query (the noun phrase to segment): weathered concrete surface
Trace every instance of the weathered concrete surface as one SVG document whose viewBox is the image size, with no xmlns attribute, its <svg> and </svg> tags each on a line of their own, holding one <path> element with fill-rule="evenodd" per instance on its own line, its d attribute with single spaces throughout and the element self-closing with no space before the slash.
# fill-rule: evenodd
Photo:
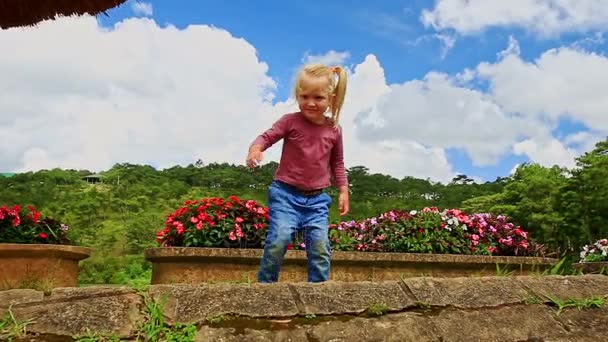
<svg viewBox="0 0 608 342">
<path fill-rule="evenodd" d="M 518 274 L 523 275 L 541 271 L 557 263 L 558 259 L 533 257 L 432 254 L 400 253 L 367 253 L 334 251 L 332 255 L 332 263 L 330 279 L 334 281 L 397 281 L 404 277 L 417 277 L 424 276 L 447 277 L 475 276 L 486 275 L 491 276 L 496 275 L 496 266 L 511 270 Z M 255 281 L 263 249 L 251 249 L 164 247 L 147 249 L 145 253 L 146 259 L 152 262 L 152 284 L 175 284 L 179 283 L 194 284 L 205 282 L 232 281 Z M 290 250 L 286 254 L 279 281 L 284 282 L 302 282 L 307 280 L 307 260 L 305 251 Z"/>
<path fill-rule="evenodd" d="M 462 308 L 468 308 L 490 306 L 497 306 L 510 304 L 523 303 L 529 296 L 525 288 L 513 277 L 461 277 L 457 278 L 408 278 L 403 280 L 406 286 L 412 293 L 417 301 L 421 304 L 436 306 L 452 306 Z"/>
<path fill-rule="evenodd" d="M 304 314 L 327 315 L 336 314 L 359 314 L 364 312 L 372 306 L 383 306 L 389 311 L 399 311 L 417 306 L 414 298 L 403 290 L 399 282 L 390 281 L 377 283 L 365 282 L 341 283 L 335 283 L 331 282 L 318 284 L 303 283 L 293 284 L 292 287 L 296 293 L 296 298 L 300 300 L 302 304 L 301 312 Z"/>
<path fill-rule="evenodd" d="M 12 305 L 23 304 L 34 302 L 42 301 L 44 296 L 43 292 L 30 289 L 14 289 L 12 290 L 0 291 L 0 313 L 4 312 L 3 309 L 5 309 Z"/>
<path fill-rule="evenodd" d="M 129 288 L 110 288 L 96 287 L 94 288 L 61 288 L 54 290 L 50 296 L 42 297 L 42 292 L 23 301 L 11 304 L 12 299 L 0 294 L 0 309 L 3 317 L 8 311 L 9 306 L 13 315 L 18 322 L 32 322 L 26 326 L 28 332 L 34 334 L 46 334 L 56 336 L 83 336 L 92 332 L 103 335 L 116 335 L 120 337 L 128 337 L 133 335 L 136 330 L 137 324 L 144 320 L 141 311 L 143 304 L 142 297 Z"/>
<path fill-rule="evenodd" d="M 469 310 L 447 309 L 443 310 L 436 316 L 429 318 L 438 329 L 440 335 L 451 341 L 521 341 L 547 338 L 564 337 L 568 332 L 552 317 L 555 315 L 551 308 L 539 305 L 517 305 L 506 307 L 487 308 L 476 310 Z"/>
<path fill-rule="evenodd" d="M 357 318 L 344 322 L 338 321 L 324 322 L 320 324 L 309 327 L 309 335 L 313 341 L 378 341 L 405 342 L 410 341 L 414 342 L 435 341 L 440 341 L 440 336 L 437 330 L 431 321 L 426 317 L 421 314 L 413 313 L 399 313 L 397 314 L 384 316 L 376 318 Z"/>
<path fill-rule="evenodd" d="M 578 298 L 587 298 L 595 295 L 604 296 L 608 296 L 608 287 L 607 276 L 597 275 L 587 275 L 583 276 L 558 276 L 536 277 L 527 277 L 517 280 L 524 287 L 541 299 L 549 299 L 548 297 L 559 299 Z"/>
<path fill-rule="evenodd" d="M 162 285 L 151 286 L 150 292 L 154 298 L 160 299 L 166 296 L 165 314 L 169 322 L 196 323 L 211 319 L 215 317 L 223 316 L 270 317 L 286 317 L 298 315 L 298 310 L 295 300 L 287 284 L 276 284 L 272 285 L 262 284 L 205 284 L 201 285 L 176 285 L 172 286 Z"/>
<path fill-rule="evenodd" d="M 549 297 L 563 299 L 572 298 L 583 299 L 608 296 L 608 276 L 587 276 L 432 278 L 405 279 L 401 281 L 374 283 L 331 282 L 320 284 L 297 283 L 291 284 L 250 284 L 152 285 L 146 295 L 135 293 L 132 289 L 103 287 L 55 289 L 48 297 L 37 291 L 0 291 L 0 310 L 6 311 L 8 306 L 19 321 L 32 320 L 26 341 L 61 341 L 67 337 L 90 334 L 121 337 L 125 340 L 134 340 L 137 328 L 146 322 L 145 298 L 166 299 L 164 313 L 170 325 L 177 322 L 196 324 L 198 341 L 489 341 L 602 341 L 608 333 L 608 306 L 578 310 L 574 307 L 558 314 Z M 382 305 L 385 315 L 373 318 L 366 310 L 375 305 Z"/>
<path fill-rule="evenodd" d="M 308 341 L 308 338 L 306 329 L 300 326 L 294 327 L 290 329 L 268 330 L 264 329 L 238 328 L 214 328 L 207 326 L 203 326 L 198 332 L 195 341 L 198 342 L 271 342 L 279 341 L 284 342 L 293 342 Z"/>
</svg>

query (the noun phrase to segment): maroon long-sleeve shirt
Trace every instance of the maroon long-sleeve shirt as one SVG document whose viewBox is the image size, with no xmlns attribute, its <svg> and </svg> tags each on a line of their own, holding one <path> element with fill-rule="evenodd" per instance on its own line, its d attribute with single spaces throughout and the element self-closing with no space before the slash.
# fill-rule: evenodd
<svg viewBox="0 0 608 342">
<path fill-rule="evenodd" d="M 313 190 L 331 187 L 331 176 L 336 187 L 348 185 L 343 159 L 343 140 L 340 126 L 335 127 L 330 123 L 323 125 L 316 124 L 305 118 L 303 114 L 297 112 L 284 115 L 269 129 L 256 138 L 251 145 L 261 145 L 262 151 L 266 150 L 279 140 L 284 139 L 281 158 L 278 169 L 273 179 L 285 182 L 303 190 Z"/>
</svg>

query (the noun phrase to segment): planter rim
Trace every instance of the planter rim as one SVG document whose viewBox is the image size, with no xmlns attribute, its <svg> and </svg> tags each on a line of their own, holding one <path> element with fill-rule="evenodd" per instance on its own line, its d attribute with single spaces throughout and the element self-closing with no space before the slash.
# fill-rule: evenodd
<svg viewBox="0 0 608 342">
<path fill-rule="evenodd" d="M 47 244 L 29 244 L 7 243 L 0 243 L 0 256 L 3 257 L 7 256 L 12 257 L 36 257 L 52 255 L 52 256 L 59 257 L 66 259 L 81 260 L 85 259 L 89 257 L 92 249 L 88 247 L 69 245 Z"/>
<path fill-rule="evenodd" d="M 556 263 L 560 260 L 553 258 L 541 257 L 507 256 L 466 255 L 458 254 L 391 253 L 348 251 L 332 251 L 331 262 L 354 261 L 385 262 L 409 262 L 432 263 L 458 263 L 481 264 L 509 263 L 516 264 L 537 264 L 548 265 Z M 227 248 L 187 247 L 158 247 L 145 249 L 145 259 L 154 262 L 184 260 L 220 258 L 225 259 L 260 259 L 263 254 L 263 249 Z M 285 254 L 285 260 L 306 260 L 306 251 L 290 250 Z"/>
</svg>

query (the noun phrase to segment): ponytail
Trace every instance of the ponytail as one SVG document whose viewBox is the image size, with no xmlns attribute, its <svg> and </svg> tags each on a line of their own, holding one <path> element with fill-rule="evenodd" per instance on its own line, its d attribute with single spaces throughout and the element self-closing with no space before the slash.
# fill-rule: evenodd
<svg viewBox="0 0 608 342">
<path fill-rule="evenodd" d="M 344 101 L 346 92 L 347 84 L 347 80 L 346 71 L 340 66 L 336 66 L 331 69 L 333 73 L 337 74 L 338 78 L 337 82 L 334 87 L 332 97 L 331 105 L 332 117 L 333 124 L 336 126 L 338 125 L 339 117 Z"/>
</svg>

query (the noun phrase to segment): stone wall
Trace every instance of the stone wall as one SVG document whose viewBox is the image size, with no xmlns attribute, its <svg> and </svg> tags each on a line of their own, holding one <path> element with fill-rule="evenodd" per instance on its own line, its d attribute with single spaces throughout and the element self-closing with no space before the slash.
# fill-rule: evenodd
<svg viewBox="0 0 608 342">
<path fill-rule="evenodd" d="M 59 288 L 47 294 L 32 290 L 12 290 L 0 292 L 0 313 L 4 315 L 9 311 L 14 319 L 4 319 L 6 333 L 6 323 L 17 322 L 17 328 L 25 326 L 27 331 L 21 341 L 70 341 L 77 336 L 91 336 L 88 341 L 103 340 L 100 336 L 111 336 L 134 340 L 136 335 L 151 324 L 150 304 L 162 303 L 166 327 L 192 323 L 196 341 L 594 341 L 603 340 L 608 332 L 608 307 L 567 308 L 559 314 L 555 305 L 573 297 L 580 306 L 594 297 L 598 303 L 608 296 L 608 276 L 595 275 L 587 276 L 416 278 L 376 283 L 360 282 L 311 284 L 307 283 L 248 284 L 155 285 L 141 291 L 119 287 Z"/>
</svg>

